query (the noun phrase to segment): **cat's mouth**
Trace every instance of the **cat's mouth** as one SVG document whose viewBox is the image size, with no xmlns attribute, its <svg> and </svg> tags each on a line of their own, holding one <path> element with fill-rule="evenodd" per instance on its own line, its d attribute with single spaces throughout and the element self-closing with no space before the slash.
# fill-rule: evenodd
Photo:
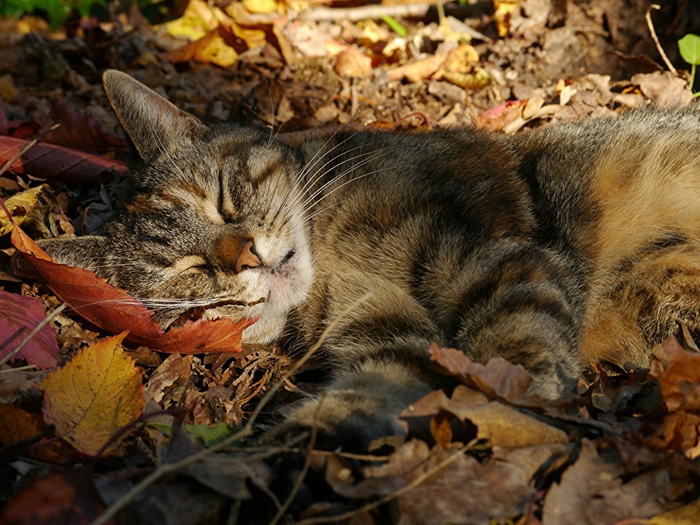
<svg viewBox="0 0 700 525">
<path fill-rule="evenodd" d="M 223 299 L 219 301 L 213 302 L 205 306 L 198 306 L 186 310 L 177 318 L 173 321 L 172 325 L 177 326 L 185 323 L 188 321 L 194 321 L 203 319 L 206 314 L 212 310 L 217 309 L 224 309 L 231 308 L 235 309 L 252 307 L 265 302 L 269 299 L 267 297 L 263 297 L 253 301 L 244 301 L 229 299 Z M 227 317 L 225 316 L 217 316 L 220 317 Z"/>
</svg>

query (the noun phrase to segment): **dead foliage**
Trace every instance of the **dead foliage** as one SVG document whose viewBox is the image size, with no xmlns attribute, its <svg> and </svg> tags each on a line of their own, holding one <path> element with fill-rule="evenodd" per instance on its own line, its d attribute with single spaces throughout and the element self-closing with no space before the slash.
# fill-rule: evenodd
<svg viewBox="0 0 700 525">
<path fill-rule="evenodd" d="M 499 358 L 481 366 L 454 349 L 431 347 L 433 367 L 460 383 L 452 392 L 435 391 L 406 409 L 400 418 L 406 435 L 377 441 L 368 456 L 316 451 L 291 442 L 280 448 L 257 447 L 249 440 L 258 426 L 277 420 L 272 414 L 317 388 L 312 369 L 297 378 L 291 375 L 299 366 L 273 347 L 240 345 L 240 334 L 247 324 L 195 321 L 163 333 L 142 303 L 86 271 L 55 264 L 33 240 L 89 232 L 111 215 L 127 178 L 125 138 L 101 88 L 100 72 L 108 68 L 124 69 L 184 109 L 209 122 L 242 122 L 267 126 L 288 144 L 302 142 L 315 127 L 367 125 L 387 129 L 470 124 L 510 134 L 559 120 L 609 116 L 651 103 L 663 106 L 687 105 L 693 100 L 686 71 L 669 72 L 648 32 L 643 0 L 481 0 L 441 5 L 434 2 L 331 3 L 317 0 L 247 0 L 236 2 L 190 0 L 165 19 L 148 18 L 131 3 L 111 3 L 108 18 L 74 18 L 54 33 L 36 16 L 0 20 L 0 169 L 0 195 L 8 210 L 0 219 L 0 522 L 19 524 L 203 523 L 494 524 L 680 524 L 700 522 L 700 355 L 685 327 L 654 350 L 650 370 L 624 370 L 597 364 L 579 379 L 577 392 L 551 403 L 528 394 L 529 374 Z M 690 2 L 679 0 L 650 15 L 670 60 L 677 61 L 676 39 L 700 25 L 699 9 Z"/>
</svg>

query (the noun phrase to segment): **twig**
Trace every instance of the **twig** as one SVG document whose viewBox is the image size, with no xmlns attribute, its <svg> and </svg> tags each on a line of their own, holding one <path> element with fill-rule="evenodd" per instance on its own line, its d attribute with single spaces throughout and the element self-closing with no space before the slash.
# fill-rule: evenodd
<svg viewBox="0 0 700 525">
<path fill-rule="evenodd" d="M 668 58 L 660 43 L 655 31 L 653 23 L 651 19 L 651 15 L 650 13 L 652 9 L 659 10 L 660 6 L 657 4 L 652 4 L 647 10 L 645 16 L 650 33 L 653 40 L 664 62 L 668 68 L 674 75 L 679 76 L 677 71 Z"/>
<path fill-rule="evenodd" d="M 424 3 L 416 4 L 403 4 L 382 6 L 372 5 L 349 8 L 338 8 L 318 7 L 309 9 L 300 13 L 299 19 L 303 21 L 330 21 L 347 20 L 350 22 L 356 22 L 371 19 L 380 19 L 382 15 L 387 15 L 393 17 L 404 17 L 421 18 L 426 16 L 430 8 L 434 4 Z"/>
<path fill-rule="evenodd" d="M 24 339 L 17 347 L 0 360 L 0 367 L 7 363 L 11 359 L 20 352 L 23 347 L 42 329 L 55 317 L 65 309 L 67 305 L 66 302 L 55 309 L 43 319 L 41 321 Z"/>
<path fill-rule="evenodd" d="M 284 382 L 301 368 L 321 346 L 329 334 L 342 319 L 360 305 L 368 300 L 373 295 L 369 292 L 353 303 L 336 317 L 325 329 L 314 346 L 309 349 L 303 357 L 299 359 L 281 379 L 276 382 L 260 401 L 241 431 L 230 436 L 209 448 L 205 449 L 174 463 L 160 465 L 152 472 L 111 505 L 103 514 L 93 521 L 90 525 L 104 525 L 109 521 L 141 492 L 167 474 L 174 472 L 191 464 L 195 463 L 213 453 L 224 449 L 234 442 L 239 441 L 253 434 L 253 425 L 264 407 L 284 384 Z"/>
<path fill-rule="evenodd" d="M 374 509 L 412 490 L 420 485 L 430 477 L 454 461 L 475 444 L 478 440 L 474 439 L 459 449 L 439 463 L 415 479 L 408 485 L 376 501 L 340 515 L 314 518 L 309 518 L 296 523 L 295 525 L 310 525 L 320 523 L 332 523 L 351 518 L 355 516 Z"/>
<path fill-rule="evenodd" d="M 318 414 L 322 406 L 324 398 L 321 398 L 313 416 L 311 431 L 305 461 L 301 471 L 299 474 L 289 495 L 268 525 L 276 525 L 283 516 L 293 501 L 301 487 L 310 467 L 312 459 L 312 455 L 316 441 L 317 435 L 317 420 Z"/>
<path fill-rule="evenodd" d="M 32 364 L 28 365 L 14 368 L 9 368 L 4 370 L 0 370 L 0 374 L 2 374 L 20 371 L 27 371 L 36 369 L 36 366 Z"/>
<path fill-rule="evenodd" d="M 46 135 L 60 126 L 60 124 L 56 124 L 40 133 L 32 140 L 20 148 L 17 153 L 0 168 L 0 175 L 4 174 L 10 167 L 13 164 L 39 141 L 45 137 Z"/>
</svg>

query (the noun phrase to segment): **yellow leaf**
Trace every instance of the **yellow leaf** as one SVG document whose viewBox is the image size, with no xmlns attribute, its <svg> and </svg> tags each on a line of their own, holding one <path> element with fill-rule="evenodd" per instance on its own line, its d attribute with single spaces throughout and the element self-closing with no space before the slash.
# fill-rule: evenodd
<svg viewBox="0 0 700 525">
<path fill-rule="evenodd" d="M 39 197 L 50 188 L 46 183 L 42 185 L 23 191 L 14 195 L 5 201 L 5 203 L 17 224 L 21 225 L 30 214 L 32 210 L 37 204 Z M 11 224 L 1 209 L 0 211 L 0 235 L 4 235 L 12 230 Z"/>
<path fill-rule="evenodd" d="M 697 525 L 700 521 L 700 500 L 696 500 L 695 502 L 689 504 L 664 513 L 654 517 L 648 521 L 649 525 Z"/>
<path fill-rule="evenodd" d="M 255 13 L 259 14 L 270 13 L 277 10 L 278 6 L 277 2 L 274 0 L 242 0 L 242 4 L 247 11 L 251 13 Z"/>
<path fill-rule="evenodd" d="M 165 24 L 166 30 L 171 36 L 178 37 L 184 37 L 194 41 L 198 40 L 204 36 L 210 31 L 215 29 L 222 22 L 227 24 L 231 21 L 219 8 L 210 6 L 203 0 L 190 0 L 181 18 L 173 20 Z"/>
<path fill-rule="evenodd" d="M 144 405 L 141 373 L 135 366 L 133 360 L 124 353 L 121 344 L 127 332 L 117 336 L 101 340 L 80 351 L 69 363 L 49 375 L 40 385 L 44 392 L 44 419 L 50 424 L 54 424 L 58 435 L 72 444 L 75 448 L 88 455 L 96 455 L 122 428 L 136 420 L 141 414 Z M 105 452 L 113 451 L 119 443 L 117 438 Z"/>
<path fill-rule="evenodd" d="M 214 34 L 210 41 L 207 44 L 198 54 L 198 58 L 203 61 L 212 63 L 224 68 L 230 66 L 236 62 L 238 55 L 232 47 L 228 46 L 224 39 L 218 34 Z"/>
<path fill-rule="evenodd" d="M 252 29 L 244 28 L 232 21 L 230 25 L 234 35 L 244 41 L 249 49 L 253 49 L 262 46 L 266 44 L 266 36 L 264 31 L 259 29 Z"/>
<path fill-rule="evenodd" d="M 496 22 L 499 35 L 501 37 L 507 36 L 510 30 L 510 23 L 511 15 L 521 0 L 493 0 L 495 10 L 494 14 L 494 18 Z"/>
<path fill-rule="evenodd" d="M 166 24 L 166 31 L 172 36 L 178 38 L 187 38 L 194 42 L 207 34 L 208 30 L 207 23 L 200 18 L 183 16 Z"/>
</svg>

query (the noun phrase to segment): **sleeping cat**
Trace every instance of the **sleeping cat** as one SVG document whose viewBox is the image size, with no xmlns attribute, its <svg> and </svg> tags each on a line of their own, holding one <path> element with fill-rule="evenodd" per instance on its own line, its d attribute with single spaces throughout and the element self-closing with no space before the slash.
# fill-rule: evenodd
<svg viewBox="0 0 700 525">
<path fill-rule="evenodd" d="M 479 363 L 498 355 L 525 367 L 534 377 L 532 392 L 552 399 L 572 387 L 584 364 L 598 359 L 645 366 L 650 347 L 674 330 L 677 319 L 699 328 L 700 294 L 700 114 L 690 110 L 632 112 L 618 119 L 556 125 L 511 137 L 469 128 L 407 133 L 350 130 L 320 133 L 295 149 L 276 140 L 267 132 L 234 126 L 208 127 L 122 72 L 107 71 L 103 81 L 109 100 L 142 160 L 133 170 L 133 188 L 116 216 L 94 235 L 40 243 L 59 262 L 90 269 L 153 307 L 163 327 L 195 309 L 204 309 L 204 318 L 261 318 L 243 334 L 246 342 L 274 343 L 300 353 L 314 344 L 326 326 L 368 291 L 372 295 L 341 319 L 322 345 L 319 357 L 333 373 L 322 402 L 309 398 L 271 435 L 284 436 L 310 426 L 315 417 L 319 447 L 361 450 L 375 437 L 398 432 L 397 414 L 442 382 L 428 368 L 430 343 L 459 348 Z"/>
</svg>

